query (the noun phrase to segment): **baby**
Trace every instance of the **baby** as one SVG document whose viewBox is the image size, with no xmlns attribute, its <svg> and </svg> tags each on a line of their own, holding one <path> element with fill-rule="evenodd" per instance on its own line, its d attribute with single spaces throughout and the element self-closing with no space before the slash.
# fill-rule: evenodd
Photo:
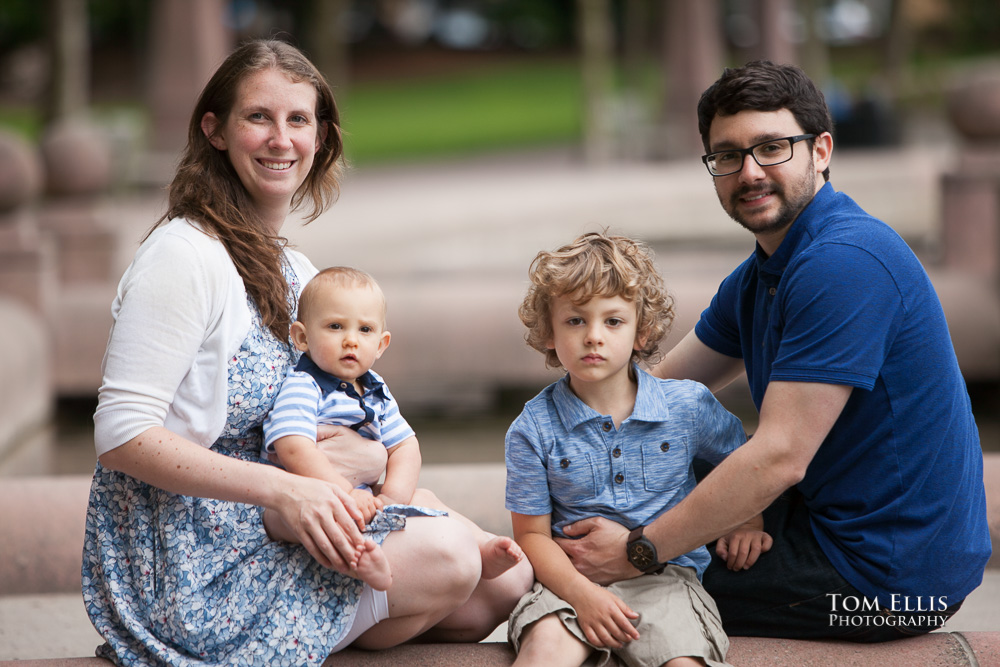
<svg viewBox="0 0 1000 667">
<path fill-rule="evenodd" d="M 381 288 L 368 273 L 348 267 L 332 267 L 320 272 L 306 286 L 300 295 L 297 318 L 290 330 L 293 345 L 303 353 L 298 365 L 289 373 L 264 424 L 264 454 L 291 472 L 326 480 L 349 492 L 361 511 L 366 525 L 384 507 L 409 505 L 416 494 L 419 505 L 447 511 L 476 533 L 483 559 L 482 579 L 495 578 L 519 562 L 524 555 L 512 539 L 484 532 L 472 522 L 444 506 L 431 492 L 416 489 L 422 461 L 418 441 L 382 378 L 370 369 L 388 347 L 392 335 L 386 328 L 386 302 Z M 317 446 L 317 424 L 337 424 L 352 427 L 363 436 L 383 443 L 388 453 L 383 484 L 354 488 Z M 384 590 L 392 584 L 391 570 L 380 548 L 368 539 L 358 555 L 355 575 L 376 590 Z M 297 542 L 294 533 L 266 512 L 264 524 L 273 538 Z"/>
</svg>

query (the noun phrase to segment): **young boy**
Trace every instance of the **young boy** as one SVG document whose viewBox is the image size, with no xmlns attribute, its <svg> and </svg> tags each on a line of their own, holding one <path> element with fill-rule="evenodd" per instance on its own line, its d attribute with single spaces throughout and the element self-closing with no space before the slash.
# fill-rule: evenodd
<svg viewBox="0 0 1000 667">
<path fill-rule="evenodd" d="M 635 362 L 653 363 L 673 316 L 672 304 L 646 245 L 622 237 L 590 232 L 556 252 L 539 252 L 530 269 L 531 285 L 519 311 L 529 345 L 545 354 L 547 366 L 564 367 L 567 374 L 530 401 L 508 431 L 506 446 L 507 483 L 506 506 L 511 511 L 514 535 L 534 568 L 538 584 L 524 596 L 511 616 L 508 635 L 518 655 L 516 664 L 581 665 L 597 650 L 602 666 L 615 654 L 634 665 L 715 665 L 724 662 L 729 646 L 714 603 L 699 582 L 710 557 L 704 546 L 667 563 L 659 563 L 651 543 L 642 536 L 642 527 L 685 497 L 695 485 L 691 461 L 696 457 L 716 464 L 747 440 L 739 419 L 727 412 L 704 386 L 690 381 L 660 380 L 639 369 Z M 637 577 L 604 587 L 594 584 L 577 571 L 557 541 L 568 524 L 590 517 L 604 517 L 634 529 L 626 546 Z M 731 567 L 749 567 L 770 545 L 757 520 L 728 535 Z"/>
<path fill-rule="evenodd" d="M 296 348 L 303 353 L 297 365 L 288 374 L 264 423 L 264 456 L 276 461 L 290 472 L 322 479 L 340 486 L 354 498 L 368 525 L 384 507 L 410 504 L 416 491 L 421 462 L 419 445 L 412 428 L 401 416 L 398 406 L 381 377 L 370 369 L 389 345 L 391 334 L 385 327 L 386 305 L 382 289 L 368 273 L 349 267 L 332 267 L 318 273 L 301 291 L 296 322 L 291 323 L 291 339 Z M 366 485 L 354 489 L 316 444 L 318 424 L 348 425 L 365 437 L 382 442 L 388 451 L 384 480 L 375 492 Z M 495 578 L 520 561 L 523 555 L 518 545 L 507 537 L 487 534 L 456 512 L 450 512 L 477 533 L 483 558 L 483 578 Z M 376 590 L 384 590 L 391 585 L 391 570 L 379 547 L 369 540 L 364 551 L 358 554 L 357 576 Z M 294 535 L 265 512 L 265 524 L 273 538 L 294 542 Z M 427 491 L 420 498 L 440 510 L 448 510 Z"/>
</svg>

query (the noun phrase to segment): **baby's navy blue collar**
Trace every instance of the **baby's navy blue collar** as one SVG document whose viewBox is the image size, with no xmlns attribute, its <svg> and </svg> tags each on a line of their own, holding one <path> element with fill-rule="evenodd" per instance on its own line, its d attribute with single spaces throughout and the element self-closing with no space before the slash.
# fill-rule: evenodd
<svg viewBox="0 0 1000 667">
<path fill-rule="evenodd" d="M 342 391 L 353 397 L 356 393 L 352 382 L 345 381 L 323 370 L 306 354 L 302 354 L 294 370 L 309 374 L 314 379 L 325 394 L 335 391 Z M 383 382 L 370 370 L 358 378 L 359 384 L 367 390 L 381 390 Z"/>
</svg>

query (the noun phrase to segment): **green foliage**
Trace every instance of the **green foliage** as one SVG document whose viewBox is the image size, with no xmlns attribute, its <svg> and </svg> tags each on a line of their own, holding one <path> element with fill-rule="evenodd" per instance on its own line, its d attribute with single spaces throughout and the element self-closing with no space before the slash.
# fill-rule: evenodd
<svg viewBox="0 0 1000 667">
<path fill-rule="evenodd" d="M 37 141 L 41 133 L 42 125 L 41 117 L 38 111 L 32 108 L 20 107 L 0 106 L 0 131 L 12 132 L 31 142 Z"/>
<path fill-rule="evenodd" d="M 42 39 L 45 33 L 44 13 L 39 10 L 39 0 L 2 0 L 0 8 L 0 56 L 26 44 Z"/>
<path fill-rule="evenodd" d="M 571 141 L 578 137 L 580 129 L 580 81 L 575 61 L 563 62 L 532 62 L 483 68 L 476 72 L 422 79 L 355 85 L 340 104 L 347 156 L 352 164 L 463 154 L 487 150 Z"/>
</svg>

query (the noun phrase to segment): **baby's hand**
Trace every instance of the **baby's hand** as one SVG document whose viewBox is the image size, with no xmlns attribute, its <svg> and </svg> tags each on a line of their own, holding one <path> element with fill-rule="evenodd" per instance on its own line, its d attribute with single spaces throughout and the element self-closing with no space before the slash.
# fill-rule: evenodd
<svg viewBox="0 0 1000 667">
<path fill-rule="evenodd" d="M 373 495 L 365 489 L 353 489 L 349 494 L 355 501 L 364 518 L 365 525 L 370 522 L 378 510 L 383 509 L 383 504 L 381 500 Z"/>
<path fill-rule="evenodd" d="M 745 525 L 718 539 L 715 552 L 722 558 L 726 560 L 728 569 L 733 570 L 746 570 L 755 564 L 761 554 L 769 551 L 773 543 L 772 537 L 765 532 L 754 527 Z"/>
</svg>

